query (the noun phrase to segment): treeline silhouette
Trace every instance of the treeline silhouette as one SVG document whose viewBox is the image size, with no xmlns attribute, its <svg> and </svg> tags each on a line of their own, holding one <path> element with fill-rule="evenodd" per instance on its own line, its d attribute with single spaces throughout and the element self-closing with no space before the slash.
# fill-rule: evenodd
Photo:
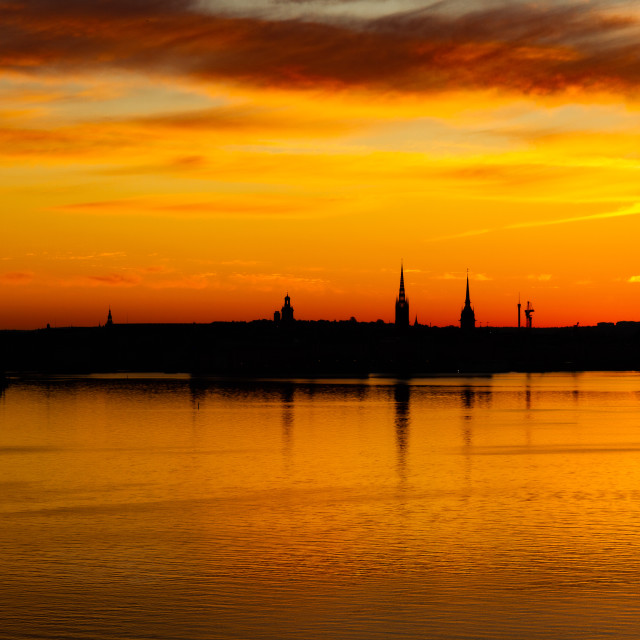
<svg viewBox="0 0 640 640">
<path fill-rule="evenodd" d="M 266 376 L 364 375 L 378 373 L 409 375 L 452 372 L 469 373 L 510 371 L 640 370 L 640 324 L 631 322 L 608 326 L 522 329 L 510 328 L 478 328 L 468 333 L 457 327 L 412 326 L 400 332 L 394 325 L 380 322 L 360 323 L 353 321 L 296 321 L 286 326 L 265 320 L 249 322 L 217 322 L 210 324 L 130 324 L 88 328 L 51 328 L 29 331 L 0 331 L 0 373 L 92 373 L 126 371 L 188 372 L 196 374 Z"/>
</svg>

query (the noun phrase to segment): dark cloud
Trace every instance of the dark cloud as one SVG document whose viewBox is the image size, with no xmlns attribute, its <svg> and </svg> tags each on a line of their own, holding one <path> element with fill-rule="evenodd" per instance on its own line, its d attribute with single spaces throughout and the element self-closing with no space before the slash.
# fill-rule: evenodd
<svg viewBox="0 0 640 640">
<path fill-rule="evenodd" d="M 637 19 L 591 4 L 568 5 L 510 4 L 473 11 L 446 13 L 435 7 L 368 20 L 357 18 L 332 23 L 307 20 L 271 20 L 204 11 L 196 2 L 165 0 L 116 0 L 102 1 L 6 0 L 0 3 L 0 72 L 45 73 L 95 72 L 108 67 L 146 73 L 183 76 L 202 81 L 221 81 L 258 86 L 336 89 L 355 87 L 376 90 L 426 92 L 459 88 L 494 88 L 527 93 L 549 94 L 571 89 L 634 92 L 640 79 L 640 44 Z"/>
<path fill-rule="evenodd" d="M 302 5 L 327 6 L 341 6 L 350 5 L 362 2 L 362 0 L 271 0 L 272 4 L 277 5 Z M 384 3 L 386 0 L 380 0 Z"/>
</svg>

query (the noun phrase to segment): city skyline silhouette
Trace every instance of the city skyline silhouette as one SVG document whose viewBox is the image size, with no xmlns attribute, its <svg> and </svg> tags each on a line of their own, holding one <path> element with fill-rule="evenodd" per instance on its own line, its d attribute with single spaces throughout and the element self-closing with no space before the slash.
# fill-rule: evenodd
<svg viewBox="0 0 640 640">
<path fill-rule="evenodd" d="M 400 279 L 398 293 L 395 299 L 395 310 L 392 322 L 398 330 L 406 330 L 410 325 L 410 307 L 405 285 L 404 274 L 404 261 L 400 263 Z M 470 331 L 483 325 L 483 321 L 476 321 L 475 308 L 471 303 L 469 275 L 469 269 L 466 269 L 466 287 L 464 301 L 457 325 L 465 331 Z M 525 327 L 531 329 L 533 325 L 533 315 L 535 311 L 529 299 L 524 307 L 518 294 L 513 317 L 514 322 L 502 325 L 506 327 Z M 286 326 L 294 322 L 294 309 L 291 303 L 291 297 L 287 291 L 284 297 L 284 305 L 272 313 L 274 323 Z M 125 321 L 120 320 L 119 324 L 185 324 L 180 322 L 155 322 L 152 318 L 142 322 L 129 322 L 129 316 L 125 314 Z M 114 324 L 111 305 L 109 305 L 104 326 L 110 326 Z M 438 326 L 431 322 L 420 323 L 417 312 L 414 316 L 413 326 Z M 253 318 L 248 320 L 232 319 L 231 322 L 243 322 L 265 319 L 263 318 Z M 58 328 L 57 323 L 46 322 L 46 328 Z M 303 318 L 307 320 L 327 321 L 331 318 Z M 599 321 L 597 325 L 615 325 L 615 322 Z M 16 330 L 20 327 L 0 327 L 0 330 Z M 353 322 L 358 321 L 355 315 L 350 315 L 348 319 Z M 484 327 L 494 326 L 498 327 L 501 325 L 490 325 L 489 321 L 484 321 Z M 635 320 L 618 320 L 622 323 L 635 322 Z M 378 317 L 374 322 L 386 322 L 382 318 Z M 96 326 L 94 325 L 75 325 L 71 324 L 62 326 Z M 332 318 L 333 321 L 346 320 L 346 318 Z M 213 319 L 208 322 L 225 322 L 217 319 Z M 577 322 L 569 326 L 578 327 L 581 323 Z M 441 326 L 456 326 L 451 322 Z M 524 326 L 522 322 L 522 316 L 524 312 Z M 102 322 L 98 321 L 98 326 L 102 326 Z M 583 327 L 588 325 L 582 323 Z"/>
<path fill-rule="evenodd" d="M 400 279 L 398 293 L 395 299 L 395 310 L 392 322 L 398 330 L 406 330 L 410 325 L 410 307 L 405 285 L 404 272 L 404 261 L 400 263 Z M 457 325 L 465 331 L 470 331 L 483 325 L 482 321 L 476 321 L 475 308 L 471 303 L 469 275 L 468 267 L 466 273 L 466 286 L 464 302 Z M 522 305 L 519 293 L 513 316 L 513 322 L 501 326 L 519 328 L 523 326 L 530 329 L 533 327 L 533 315 L 535 311 L 530 300 L 527 300 L 526 305 Z M 273 312 L 273 322 L 285 326 L 294 322 L 294 309 L 291 303 L 291 297 L 287 291 L 284 297 L 284 303 L 281 308 Z M 142 322 L 130 322 L 126 313 L 124 324 L 185 324 L 180 322 L 155 322 L 152 318 Z M 114 324 L 111 305 L 109 305 L 104 326 L 110 326 Z M 424 324 L 428 326 L 438 326 L 431 322 L 420 323 L 416 312 L 414 319 L 413 326 Z M 600 321 L 596 325 L 615 325 L 617 322 Z M 46 328 L 57 327 L 57 323 L 46 322 Z M 0 330 L 16 330 L 20 327 L 0 327 Z M 489 321 L 484 321 L 484 327 L 493 326 L 498 327 L 501 325 L 490 325 Z M 356 315 L 350 315 L 348 320 L 357 322 Z M 577 327 L 581 324 L 579 320 L 573 324 L 567 326 Z M 624 323 L 636 321 L 624 319 L 617 321 Z M 75 325 L 71 324 L 62 326 L 96 326 L 94 325 Z M 377 318 L 374 322 L 386 322 L 382 318 Z M 321 318 L 315 320 L 325 321 L 331 318 Z M 252 318 L 247 321 L 265 319 L 263 318 Z M 213 319 L 208 322 L 221 322 L 221 320 Z M 232 319 L 231 322 L 240 322 L 244 320 Z M 332 320 L 344 320 L 347 318 L 333 318 Z M 453 322 L 441 326 L 454 326 Z M 524 326 L 522 322 L 522 316 L 524 312 Z M 591 326 L 583 323 L 582 326 Z M 118 324 L 123 324 L 122 319 Z M 98 322 L 98 327 L 103 323 Z M 309 318 L 305 320 L 314 320 Z"/>
<path fill-rule="evenodd" d="M 464 301 L 458 325 L 439 326 L 409 321 L 410 306 L 401 262 L 394 321 L 358 322 L 354 316 L 347 320 L 297 320 L 288 290 L 281 308 L 274 311 L 272 319 L 253 320 L 249 322 L 169 323 L 121 323 L 109 305 L 105 323 L 90 327 L 51 327 L 30 331 L 0 330 L 0 372 L 82 373 L 128 371 L 186 372 L 198 375 L 293 376 L 385 374 L 407 376 L 444 373 L 470 374 L 521 371 L 633 370 L 640 367 L 640 322 L 624 321 L 613 323 L 602 322 L 593 327 L 577 324 L 567 327 L 533 329 L 533 305 L 527 300 L 524 327 L 521 322 L 521 301 L 514 305 L 514 324 L 507 327 L 494 327 L 477 323 L 467 270 Z"/>
</svg>

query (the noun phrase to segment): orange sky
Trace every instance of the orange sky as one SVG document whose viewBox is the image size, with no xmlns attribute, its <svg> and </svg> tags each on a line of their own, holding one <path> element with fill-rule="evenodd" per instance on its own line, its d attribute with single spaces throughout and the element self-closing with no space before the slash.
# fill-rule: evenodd
<svg viewBox="0 0 640 640">
<path fill-rule="evenodd" d="M 115 322 L 245 320 L 270 317 L 288 290 L 298 319 L 392 320 L 402 258 L 411 316 L 436 325 L 457 324 L 464 299 L 464 274 L 469 267 L 472 299 L 479 324 L 514 325 L 517 297 L 534 302 L 536 326 L 640 319 L 639 203 L 640 96 L 640 11 L 633 2 L 440 2 L 349 0 L 111 1 L 4 0 L 0 5 L 0 189 L 3 207 L 0 258 L 0 329 L 99 324 L 111 304 Z"/>
</svg>

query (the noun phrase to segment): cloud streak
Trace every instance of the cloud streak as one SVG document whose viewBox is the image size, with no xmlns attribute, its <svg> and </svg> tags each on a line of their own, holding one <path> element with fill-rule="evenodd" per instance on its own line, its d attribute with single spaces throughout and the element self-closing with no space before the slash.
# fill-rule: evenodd
<svg viewBox="0 0 640 640">
<path fill-rule="evenodd" d="M 640 215 L 640 204 L 635 204 L 625 208 L 613 211 L 581 216 L 577 216 L 552 220 L 538 221 L 533 221 L 510 224 L 502 228 L 506 229 L 516 229 L 556 225 L 570 223 L 597 220 L 612 218 Z"/>
<path fill-rule="evenodd" d="M 139 276 L 114 273 L 110 274 L 87 276 L 87 281 L 91 284 L 96 285 L 119 286 L 129 287 L 138 285 L 142 279 Z"/>
<path fill-rule="evenodd" d="M 461 233 L 433 238 L 428 241 L 432 242 L 441 241 L 482 235 L 498 231 L 521 229 L 560 225 L 572 223 L 599 220 L 622 217 L 640 215 L 640 202 L 627 207 L 613 211 L 594 214 L 549 220 L 528 221 L 519 223 L 515 223 L 498 227 L 473 230 L 469 230 Z"/>
<path fill-rule="evenodd" d="M 279 20 L 229 14 L 223 8 L 206 10 L 196 1 L 156 0 L 112 0 L 105 2 L 30 0 L 28 6 L 17 0 L 5 0 L 0 6 L 0 73 L 58 73 L 62 70 L 90 73 L 104 68 L 191 78 L 200 81 L 299 89 L 310 88 L 338 89 L 347 88 L 409 92 L 434 92 L 442 90 L 492 88 L 529 94 L 556 94 L 567 91 L 607 91 L 630 95 L 635 93 L 640 66 L 637 16 L 614 11 L 599 3 L 565 5 L 512 3 L 459 13 L 444 13 L 438 5 L 418 11 L 398 13 L 373 19 L 358 18 L 324 21 L 317 17 Z"/>
<path fill-rule="evenodd" d="M 30 283 L 33 279 L 34 275 L 32 272 L 8 272 L 0 274 L 0 283 L 14 285 L 22 285 Z"/>
<path fill-rule="evenodd" d="M 50 210 L 68 214 L 119 216 L 137 215 L 142 216 L 162 216 L 173 218 L 247 217 L 252 218 L 274 217 L 300 219 L 311 216 L 326 216 L 325 211 L 336 206 L 342 201 L 338 198 L 319 196 L 308 198 L 302 203 L 291 196 L 265 193 L 258 193 L 248 196 L 238 193 L 189 202 L 186 195 L 181 195 L 171 198 L 137 198 L 71 203 L 50 207 Z"/>
</svg>

